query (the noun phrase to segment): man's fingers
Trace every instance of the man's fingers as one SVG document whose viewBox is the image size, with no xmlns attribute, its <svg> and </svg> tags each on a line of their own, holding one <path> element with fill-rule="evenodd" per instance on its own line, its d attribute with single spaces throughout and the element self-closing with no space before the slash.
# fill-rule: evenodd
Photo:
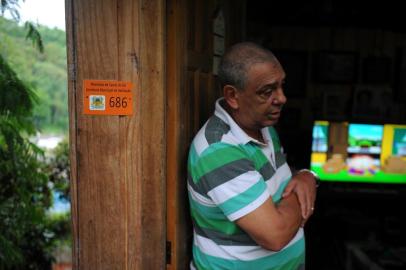
<svg viewBox="0 0 406 270">
<path fill-rule="evenodd" d="M 305 198 L 307 198 L 308 214 L 308 218 L 313 212 L 313 208 L 312 210 L 314 203 L 314 202 L 311 195 L 308 192 L 308 196 Z"/>
<path fill-rule="evenodd" d="M 303 228 L 305 225 L 308 219 L 303 219 L 300 226 Z"/>
<path fill-rule="evenodd" d="M 295 183 L 290 182 L 286 187 L 282 195 L 283 198 L 289 196 L 293 191 L 295 187 Z"/>
<path fill-rule="evenodd" d="M 297 192 L 298 199 L 301 207 L 302 216 L 305 220 L 308 216 L 308 210 L 309 206 L 306 194 L 306 192 Z"/>
<path fill-rule="evenodd" d="M 307 207 L 305 204 L 301 204 L 302 215 L 303 219 L 306 219 L 307 217 L 307 210 L 308 212 Z"/>
<path fill-rule="evenodd" d="M 296 193 L 301 209 L 301 214 L 304 220 L 306 220 L 313 214 L 315 201 L 316 197 L 316 189 L 314 185 L 313 181 L 307 181 L 311 178 L 297 174 L 287 186 L 284 191 L 281 197 L 286 197 L 292 193 Z"/>
</svg>

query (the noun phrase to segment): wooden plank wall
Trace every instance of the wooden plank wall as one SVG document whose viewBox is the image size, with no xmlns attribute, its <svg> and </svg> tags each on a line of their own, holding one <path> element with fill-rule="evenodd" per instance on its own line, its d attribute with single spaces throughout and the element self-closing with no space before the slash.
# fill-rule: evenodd
<svg viewBox="0 0 406 270">
<path fill-rule="evenodd" d="M 159 0 L 66 0 L 68 54 L 70 133 L 72 179 L 71 187 L 74 246 L 74 269 L 163 269 L 165 265 L 165 178 L 166 171 L 165 146 L 165 74 L 164 35 L 165 1 Z M 83 99 L 82 84 L 84 79 L 132 81 L 135 85 L 133 102 L 134 114 L 130 116 L 89 116 L 83 114 Z"/>
<path fill-rule="evenodd" d="M 186 188 L 188 151 L 192 139 L 201 127 L 213 113 L 215 100 L 222 94 L 219 88 L 216 84 L 215 77 L 212 72 L 213 58 L 213 20 L 217 10 L 222 9 L 225 15 L 226 25 L 226 46 L 241 39 L 245 23 L 242 19 L 245 7 L 245 1 L 219 0 L 167 0 L 167 117 L 168 121 L 167 130 L 167 238 L 171 245 L 171 260 L 167 262 L 167 270 L 189 269 L 192 249 L 192 227 L 189 215 L 188 200 Z"/>
</svg>

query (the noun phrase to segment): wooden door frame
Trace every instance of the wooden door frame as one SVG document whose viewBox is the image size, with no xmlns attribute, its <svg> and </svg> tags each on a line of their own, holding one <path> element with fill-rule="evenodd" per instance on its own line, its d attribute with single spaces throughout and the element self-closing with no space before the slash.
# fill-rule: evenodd
<svg viewBox="0 0 406 270">
<path fill-rule="evenodd" d="M 184 203 L 188 203 L 186 199 L 182 199 L 181 195 L 184 194 L 186 186 L 180 185 L 185 181 L 180 181 L 179 177 L 183 175 L 182 171 L 185 167 L 185 164 L 180 164 L 182 154 L 180 149 L 181 141 L 179 140 L 182 130 L 182 126 L 179 122 L 181 112 L 181 90 L 184 86 L 185 78 L 185 70 L 186 35 L 185 14 L 186 0 L 167 0 L 167 14 L 167 31 L 166 64 L 167 107 L 166 110 L 167 121 L 166 140 L 167 149 L 166 192 L 166 214 L 167 256 L 167 269 L 184 269 L 187 258 L 187 245 L 182 237 L 181 226 L 185 227 L 185 217 L 178 208 L 180 198 Z"/>
<path fill-rule="evenodd" d="M 165 181 L 166 169 L 165 142 L 165 4 L 165 0 L 66 0 L 66 6 L 68 69 L 68 79 L 70 131 L 71 186 L 73 245 L 73 269 L 165 269 Z M 84 79 L 99 80 L 130 81 L 134 84 L 133 95 L 133 116 L 118 116 L 108 115 L 96 116 L 83 114 L 84 99 L 82 87 Z"/>
<path fill-rule="evenodd" d="M 190 24 L 188 16 L 188 4 L 192 3 L 204 5 L 206 1 L 184 0 L 166 0 L 166 34 L 167 38 L 166 51 L 166 91 L 167 99 L 166 118 L 167 122 L 166 133 L 167 158 L 166 193 L 167 202 L 166 206 L 167 218 L 166 228 L 167 232 L 167 269 L 189 269 L 192 250 L 192 224 L 189 216 L 188 197 L 186 188 L 187 174 L 187 158 L 190 141 L 193 137 L 193 132 L 197 132 L 202 121 L 204 122 L 214 108 L 214 98 L 218 95 L 212 75 L 212 59 L 206 59 L 207 55 L 213 58 L 213 50 L 211 42 L 199 37 L 198 33 L 194 37 L 190 35 L 188 28 Z M 225 14 L 226 26 L 225 46 L 242 39 L 245 31 L 245 0 L 212 0 L 206 15 L 202 13 L 197 15 L 208 16 L 213 12 L 213 17 L 200 17 L 204 24 L 213 21 L 217 9 L 221 7 Z M 195 38 L 197 52 L 190 50 L 189 38 Z M 209 73 L 205 86 L 199 84 L 205 75 L 204 73 Z M 208 27 L 209 38 L 214 38 L 210 23 Z M 190 110 L 189 104 L 184 101 L 193 102 L 194 109 Z M 190 86 L 190 76 L 194 78 L 194 85 Z M 207 46 L 204 50 L 200 50 L 204 41 Z M 187 70 L 194 67 L 196 71 Z"/>
</svg>

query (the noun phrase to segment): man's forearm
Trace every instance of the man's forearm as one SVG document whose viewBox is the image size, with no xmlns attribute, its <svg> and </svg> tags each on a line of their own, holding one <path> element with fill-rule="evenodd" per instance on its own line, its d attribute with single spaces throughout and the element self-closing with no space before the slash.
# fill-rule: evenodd
<svg viewBox="0 0 406 270">
<path fill-rule="evenodd" d="M 290 242 L 297 232 L 300 227 L 301 221 L 301 216 L 300 207 L 296 195 L 291 195 L 284 198 L 276 205 L 272 202 L 272 198 L 269 199 L 254 211 L 236 220 L 237 225 L 247 232 L 258 244 L 267 249 L 275 251 L 281 250 L 284 247 Z"/>
<path fill-rule="evenodd" d="M 276 206 L 277 210 L 281 217 L 281 230 L 283 231 L 282 236 L 283 234 L 285 240 L 287 244 L 295 235 L 300 227 L 302 222 L 301 209 L 296 195 L 293 194 L 281 200 Z"/>
</svg>

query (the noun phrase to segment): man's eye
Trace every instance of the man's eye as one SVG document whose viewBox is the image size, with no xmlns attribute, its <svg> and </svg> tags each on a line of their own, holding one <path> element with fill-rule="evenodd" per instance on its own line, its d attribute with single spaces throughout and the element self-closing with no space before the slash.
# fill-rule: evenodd
<svg viewBox="0 0 406 270">
<path fill-rule="evenodd" d="M 260 95 L 263 96 L 268 97 L 272 94 L 273 90 L 272 88 L 268 88 L 266 89 L 263 91 L 262 91 Z"/>
</svg>

